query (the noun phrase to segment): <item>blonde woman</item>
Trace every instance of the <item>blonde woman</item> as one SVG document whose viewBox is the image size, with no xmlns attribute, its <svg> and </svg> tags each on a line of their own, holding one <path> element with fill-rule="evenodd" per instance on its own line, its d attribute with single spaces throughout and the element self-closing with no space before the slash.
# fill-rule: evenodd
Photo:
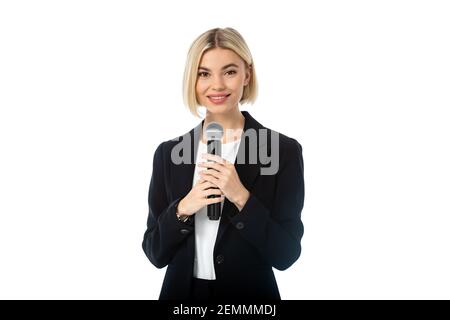
<svg viewBox="0 0 450 320">
<path fill-rule="evenodd" d="M 183 86 L 185 103 L 193 114 L 198 116 L 198 106 L 206 107 L 206 116 L 198 126 L 182 136 L 162 143 L 156 149 L 153 162 L 153 171 L 148 194 L 149 211 L 146 230 L 142 246 L 150 262 L 159 268 L 167 267 L 159 299 L 165 300 L 205 301 L 254 299 L 279 300 L 280 295 L 272 267 L 284 271 L 300 257 L 303 226 L 301 219 L 304 197 L 302 146 L 294 139 L 266 128 L 255 120 L 249 113 L 239 109 L 240 104 L 254 103 L 257 95 L 257 82 L 254 63 L 249 48 L 239 32 L 231 28 L 216 28 L 207 31 L 195 39 L 188 53 Z M 207 155 L 205 128 L 212 122 L 219 123 L 223 129 L 221 156 Z M 207 214 L 207 205 L 220 202 L 221 214 L 219 220 L 209 220 Z"/>
</svg>

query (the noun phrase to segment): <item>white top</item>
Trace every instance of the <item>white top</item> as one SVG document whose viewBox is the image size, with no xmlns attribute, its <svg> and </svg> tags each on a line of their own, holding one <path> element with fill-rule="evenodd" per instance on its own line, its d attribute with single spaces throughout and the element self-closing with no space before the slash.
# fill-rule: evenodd
<svg viewBox="0 0 450 320">
<path fill-rule="evenodd" d="M 193 276 L 197 278 L 209 280 L 216 280 L 214 265 L 214 259 L 213 252 L 219 226 L 220 220 L 209 220 L 207 213 L 207 205 L 195 213 L 195 258 L 194 263 Z M 227 143 L 221 145 L 222 153 L 221 157 L 229 162 L 234 163 L 237 155 L 241 139 Z M 196 163 L 207 161 L 201 158 L 201 153 L 207 153 L 207 145 L 200 140 L 196 159 Z M 206 170 L 206 168 L 201 168 L 196 165 L 194 173 L 193 187 L 200 177 L 198 173 L 199 170 Z M 221 209 L 222 211 L 224 201 L 221 201 Z"/>
</svg>

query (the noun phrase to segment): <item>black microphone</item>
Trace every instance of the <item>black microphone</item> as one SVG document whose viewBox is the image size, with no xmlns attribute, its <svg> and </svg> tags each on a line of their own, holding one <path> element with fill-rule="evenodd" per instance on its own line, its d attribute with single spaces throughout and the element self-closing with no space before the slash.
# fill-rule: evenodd
<svg viewBox="0 0 450 320">
<path fill-rule="evenodd" d="M 215 122 L 211 122 L 206 128 L 205 131 L 207 143 L 207 153 L 210 154 L 217 155 L 221 157 L 222 152 L 221 151 L 221 139 L 223 135 L 223 127 L 219 124 Z M 220 202 L 207 205 L 207 215 L 210 220 L 219 220 L 221 213 L 221 203 Z M 209 195 L 208 198 L 215 198 L 220 197 L 220 195 Z M 209 168 L 206 170 L 213 170 L 215 169 Z"/>
</svg>

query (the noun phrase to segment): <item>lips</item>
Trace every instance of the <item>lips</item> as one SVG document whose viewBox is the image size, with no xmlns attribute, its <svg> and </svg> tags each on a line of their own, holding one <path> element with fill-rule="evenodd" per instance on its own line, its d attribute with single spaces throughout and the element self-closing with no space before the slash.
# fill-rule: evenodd
<svg viewBox="0 0 450 320">
<path fill-rule="evenodd" d="M 231 94 L 225 94 L 223 95 L 211 95 L 207 97 L 209 98 L 220 98 L 227 97 Z"/>
<path fill-rule="evenodd" d="M 209 100 L 216 104 L 220 104 L 224 102 L 231 94 L 226 94 L 228 95 L 220 95 L 208 96 Z"/>
</svg>

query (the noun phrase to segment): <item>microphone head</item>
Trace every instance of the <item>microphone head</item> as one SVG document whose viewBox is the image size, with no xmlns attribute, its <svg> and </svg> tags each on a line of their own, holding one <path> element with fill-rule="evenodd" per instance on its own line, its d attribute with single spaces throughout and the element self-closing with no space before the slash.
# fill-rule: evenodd
<svg viewBox="0 0 450 320">
<path fill-rule="evenodd" d="M 207 127 L 206 126 L 205 133 L 207 141 L 214 140 L 221 140 L 223 135 L 223 128 L 219 123 L 215 122 L 211 122 Z"/>
</svg>

